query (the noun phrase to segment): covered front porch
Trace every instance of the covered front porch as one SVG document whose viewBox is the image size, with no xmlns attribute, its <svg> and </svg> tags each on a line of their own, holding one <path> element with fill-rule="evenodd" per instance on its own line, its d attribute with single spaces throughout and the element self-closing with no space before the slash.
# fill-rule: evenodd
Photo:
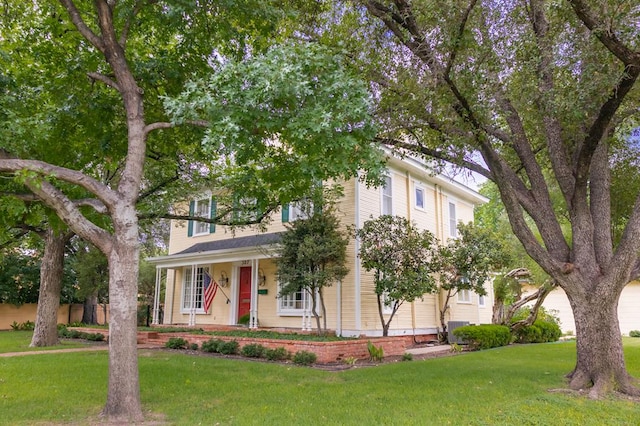
<svg viewBox="0 0 640 426">
<path fill-rule="evenodd" d="M 160 325 L 160 306 L 164 305 L 162 324 L 197 326 L 243 324 L 254 330 L 260 327 L 287 327 L 305 330 L 311 329 L 311 314 L 306 300 L 299 300 L 297 315 L 290 315 L 282 308 L 283 302 L 278 297 L 278 285 L 276 277 L 276 265 L 274 260 L 279 234 L 271 233 L 196 244 L 181 252 L 147 260 L 156 265 L 156 283 L 152 321 L 154 325 Z M 284 305 L 292 302 L 286 299 Z"/>
</svg>

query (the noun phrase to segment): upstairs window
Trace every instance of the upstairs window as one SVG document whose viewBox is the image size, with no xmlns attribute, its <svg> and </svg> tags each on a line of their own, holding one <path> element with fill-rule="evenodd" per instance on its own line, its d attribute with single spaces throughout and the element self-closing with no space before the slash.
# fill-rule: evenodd
<svg viewBox="0 0 640 426">
<path fill-rule="evenodd" d="M 392 215 L 393 211 L 392 206 L 393 206 L 392 197 L 392 179 L 390 175 L 385 176 L 384 185 L 381 190 L 381 215 Z"/>
<path fill-rule="evenodd" d="M 471 293 L 469 289 L 462 289 L 464 290 L 459 290 L 457 294 L 458 302 L 459 303 L 471 303 Z"/>
<path fill-rule="evenodd" d="M 416 209 L 424 210 L 425 208 L 425 190 L 423 187 L 419 186 L 415 186 L 415 205 Z"/>
<path fill-rule="evenodd" d="M 216 204 L 212 198 L 209 197 L 196 200 L 191 200 L 189 208 L 189 216 L 207 218 L 215 218 Z M 193 236 L 204 235 L 215 232 L 215 224 L 212 223 L 202 222 L 195 220 L 190 220 L 188 223 L 188 236 Z"/>
<path fill-rule="evenodd" d="M 449 225 L 450 237 L 453 238 L 458 238 L 457 225 L 456 208 L 456 204 L 452 202 L 449 202 Z"/>
</svg>

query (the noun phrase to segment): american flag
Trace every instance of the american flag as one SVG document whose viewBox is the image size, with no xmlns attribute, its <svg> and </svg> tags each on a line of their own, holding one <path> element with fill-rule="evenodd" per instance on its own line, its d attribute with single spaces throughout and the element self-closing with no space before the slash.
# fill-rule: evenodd
<svg viewBox="0 0 640 426">
<path fill-rule="evenodd" d="M 209 271 L 204 271 L 203 283 L 204 291 L 204 308 L 206 313 L 208 313 L 209 309 L 218 289 L 218 284 L 211 277 L 208 272 Z"/>
</svg>

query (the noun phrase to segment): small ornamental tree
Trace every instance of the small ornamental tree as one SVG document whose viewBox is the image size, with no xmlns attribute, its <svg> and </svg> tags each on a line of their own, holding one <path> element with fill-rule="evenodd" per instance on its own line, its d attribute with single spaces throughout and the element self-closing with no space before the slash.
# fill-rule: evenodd
<svg viewBox="0 0 640 426">
<path fill-rule="evenodd" d="M 348 272 L 346 265 L 346 249 L 349 240 L 346 231 L 342 229 L 333 202 L 326 202 L 320 210 L 317 204 L 308 203 L 303 209 L 306 213 L 307 218 L 297 220 L 288 226 L 288 230 L 282 235 L 277 263 L 277 276 L 281 286 L 279 297 L 290 295 L 300 291 L 306 292 L 311 301 L 311 310 L 316 322 L 318 334 L 325 334 L 327 329 L 326 318 L 326 312 L 323 294 L 324 288 L 332 285 L 343 278 Z M 322 324 L 319 316 L 323 318 Z"/>
<path fill-rule="evenodd" d="M 360 249 L 359 254 L 364 268 L 368 271 L 374 271 L 375 292 L 377 297 L 379 315 L 383 329 L 383 336 L 387 336 L 390 324 L 401 305 L 405 302 L 412 302 L 427 293 L 434 293 L 438 288 L 432 275 L 433 271 L 431 261 L 436 247 L 434 235 L 428 231 L 421 231 L 405 217 L 384 215 L 376 219 L 366 221 L 361 229 L 356 231 L 356 235 L 360 240 Z M 391 312 L 385 320 L 384 306 L 391 307 Z"/>
<path fill-rule="evenodd" d="M 439 246 L 437 255 L 434 260 L 434 266 L 440 276 L 440 287 L 444 300 L 440 307 L 441 339 L 446 339 L 447 334 L 446 315 L 450 307 L 450 300 L 461 291 L 469 290 L 479 295 L 486 295 L 484 284 L 489 280 L 491 272 L 499 269 L 508 262 L 508 254 L 490 232 L 474 226 L 470 223 L 466 225 L 462 224 L 458 225 L 459 238 L 449 240 L 448 244 Z"/>
</svg>

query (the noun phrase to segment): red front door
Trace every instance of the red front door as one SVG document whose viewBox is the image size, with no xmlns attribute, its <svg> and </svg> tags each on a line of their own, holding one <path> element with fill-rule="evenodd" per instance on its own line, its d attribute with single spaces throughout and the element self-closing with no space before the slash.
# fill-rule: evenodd
<svg viewBox="0 0 640 426">
<path fill-rule="evenodd" d="M 238 318 L 250 312 L 251 296 L 251 267 L 240 267 L 239 284 L 239 290 L 238 313 Z"/>
</svg>

